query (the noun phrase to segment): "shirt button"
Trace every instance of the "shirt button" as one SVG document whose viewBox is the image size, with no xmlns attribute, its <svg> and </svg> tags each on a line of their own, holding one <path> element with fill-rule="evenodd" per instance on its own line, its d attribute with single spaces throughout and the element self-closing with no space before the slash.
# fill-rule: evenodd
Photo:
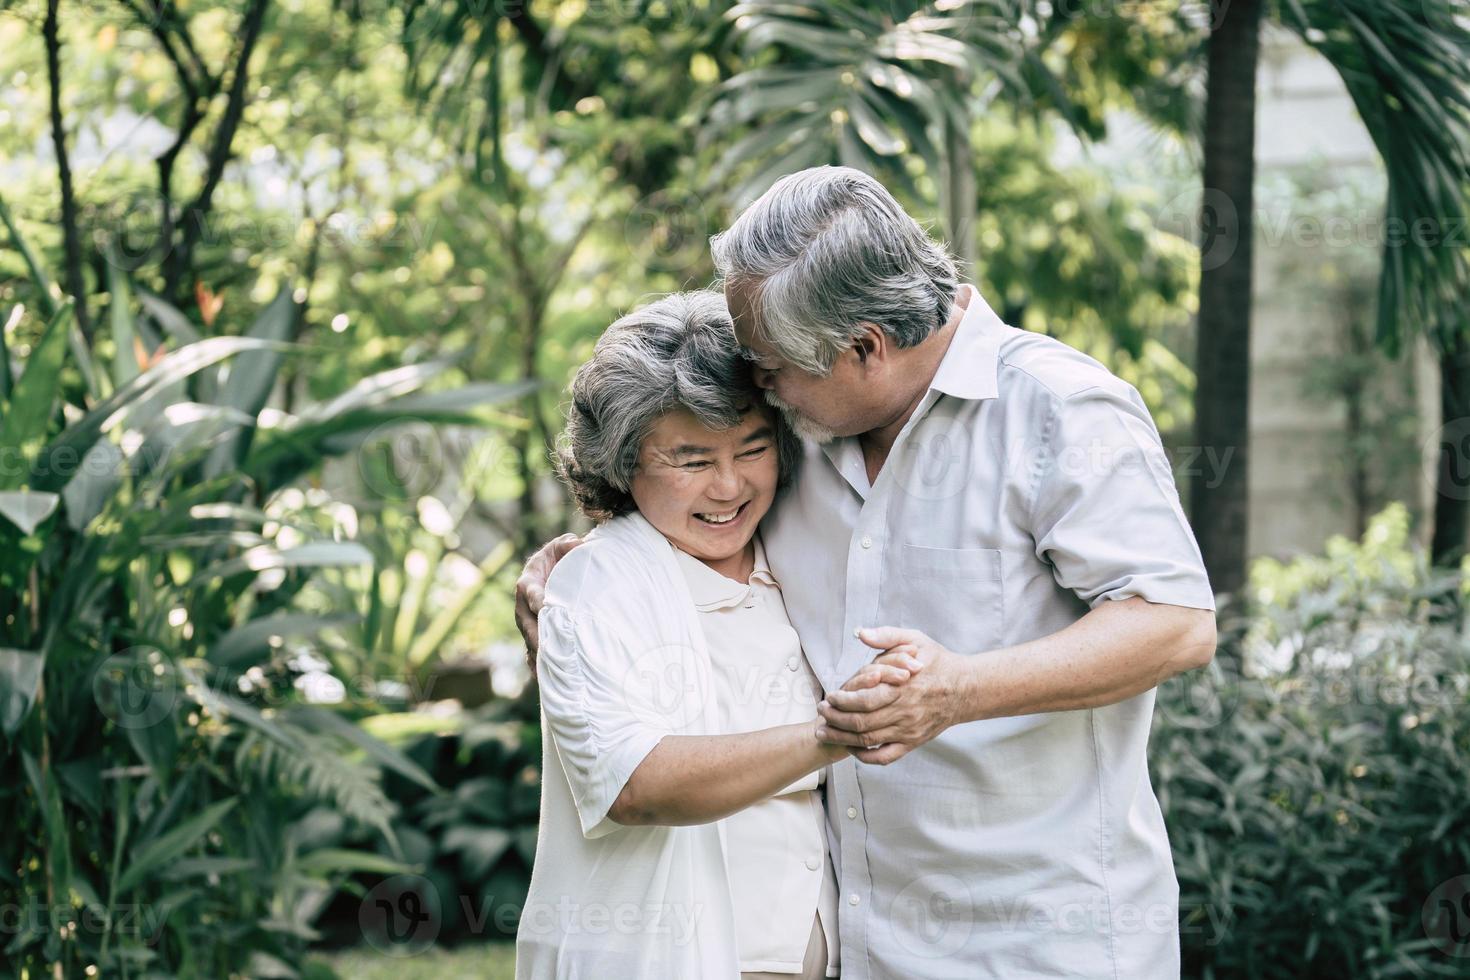
<svg viewBox="0 0 1470 980">
<path fill-rule="evenodd" d="M 862 548 L 866 549 L 870 549 L 873 543 L 871 537 L 865 535 L 860 542 Z"/>
<path fill-rule="evenodd" d="M 821 867 L 821 862 L 815 858 L 810 858 L 805 861 L 807 869 L 815 871 Z"/>
<path fill-rule="evenodd" d="M 794 672 L 799 670 L 800 662 L 798 658 L 793 656 L 786 661 L 786 665 L 789 670 Z"/>
<path fill-rule="evenodd" d="M 848 901 L 850 905 L 857 906 L 860 902 L 860 896 L 855 893 L 849 895 Z"/>
<path fill-rule="evenodd" d="M 857 816 L 857 811 L 855 807 L 851 806 L 847 808 L 846 814 L 849 819 L 855 819 Z"/>
</svg>

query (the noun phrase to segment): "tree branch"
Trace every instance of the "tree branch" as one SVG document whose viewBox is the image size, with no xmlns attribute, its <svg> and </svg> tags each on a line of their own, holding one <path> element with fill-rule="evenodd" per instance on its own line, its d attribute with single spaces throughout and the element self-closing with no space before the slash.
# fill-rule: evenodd
<svg viewBox="0 0 1470 980">
<path fill-rule="evenodd" d="M 261 33 L 264 17 L 269 0 L 253 0 L 240 25 L 241 41 L 231 80 L 225 109 L 218 126 L 208 155 L 204 182 L 198 194 L 181 216 L 183 228 L 180 243 L 169 253 L 165 277 L 165 291 L 171 300 L 178 301 L 185 286 L 183 280 L 189 270 L 195 248 L 203 235 L 204 221 L 212 207 L 212 198 L 222 178 L 224 169 L 231 158 L 233 141 L 245 108 L 249 60 Z"/>
<path fill-rule="evenodd" d="M 175 47 L 175 35 L 162 25 L 162 9 L 156 8 L 151 13 L 134 0 L 120 0 L 154 36 L 173 66 L 184 95 L 184 105 L 175 140 L 156 159 L 159 176 L 159 188 L 164 210 L 161 238 L 170 242 L 174 233 L 174 214 L 172 188 L 173 169 L 178 156 L 204 117 L 207 101 L 218 89 L 218 80 L 205 69 L 188 40 L 187 28 L 181 24 L 176 25 L 179 40 L 193 55 L 194 69 L 187 65 Z M 204 95 L 201 99 L 201 85 Z M 200 76 L 196 81 L 195 72 Z"/>
<path fill-rule="evenodd" d="M 69 162 L 61 103 L 61 83 L 59 57 L 58 0 L 48 0 L 43 30 L 47 61 L 51 131 L 60 183 L 65 262 L 66 289 L 74 299 L 76 321 L 84 339 L 90 342 L 91 328 L 86 299 L 86 288 L 76 201 Z"/>
<path fill-rule="evenodd" d="M 517 3 L 507 5 L 505 15 L 525 45 L 535 73 L 545 79 L 550 78 L 550 97 L 546 100 L 551 110 L 571 107 L 588 87 L 561 70 L 560 60 L 555 46 L 550 41 L 544 29 L 531 16 L 527 8 L 530 4 Z"/>
</svg>

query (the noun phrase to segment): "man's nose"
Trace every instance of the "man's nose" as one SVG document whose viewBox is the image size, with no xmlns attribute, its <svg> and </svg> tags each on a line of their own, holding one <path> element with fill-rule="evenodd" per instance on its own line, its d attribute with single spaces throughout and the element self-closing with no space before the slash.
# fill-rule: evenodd
<svg viewBox="0 0 1470 980">
<path fill-rule="evenodd" d="M 761 367 L 756 367 L 754 371 L 754 380 L 756 385 L 760 388 L 769 390 L 774 388 L 774 384 L 775 372 Z"/>
</svg>

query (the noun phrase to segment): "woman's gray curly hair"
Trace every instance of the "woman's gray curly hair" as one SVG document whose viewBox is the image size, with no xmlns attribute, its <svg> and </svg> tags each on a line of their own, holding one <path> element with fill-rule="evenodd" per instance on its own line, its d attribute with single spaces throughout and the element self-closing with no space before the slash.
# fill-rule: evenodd
<svg viewBox="0 0 1470 980">
<path fill-rule="evenodd" d="M 701 290 L 670 295 L 614 321 L 597 342 L 592 356 L 578 371 L 571 385 L 571 406 L 556 456 L 557 469 L 583 513 L 597 524 L 636 509 L 630 490 L 643 439 L 662 415 L 683 406 L 705 426 L 718 430 L 736 426 L 749 409 L 766 404 L 738 347 L 725 299 L 721 293 Z M 778 464 L 778 488 L 786 488 L 794 477 L 802 446 L 779 413 L 771 410 Z"/>
</svg>

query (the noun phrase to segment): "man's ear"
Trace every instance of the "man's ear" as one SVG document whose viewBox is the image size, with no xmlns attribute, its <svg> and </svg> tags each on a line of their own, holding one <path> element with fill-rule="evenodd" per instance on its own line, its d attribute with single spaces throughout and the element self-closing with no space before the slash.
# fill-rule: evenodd
<svg viewBox="0 0 1470 980">
<path fill-rule="evenodd" d="M 853 347 L 861 364 L 867 365 L 869 358 L 874 357 L 882 359 L 888 355 L 890 339 L 879 325 L 868 322 L 862 323 L 863 331 L 856 336 L 853 341 Z"/>
</svg>

